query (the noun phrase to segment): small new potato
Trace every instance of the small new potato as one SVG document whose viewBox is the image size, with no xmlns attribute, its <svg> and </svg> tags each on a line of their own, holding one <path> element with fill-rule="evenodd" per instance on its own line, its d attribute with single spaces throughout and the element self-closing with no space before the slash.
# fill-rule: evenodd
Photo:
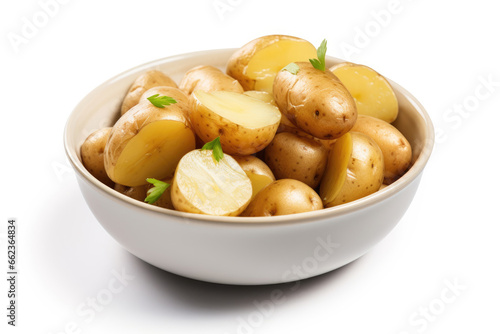
<svg viewBox="0 0 500 334">
<path fill-rule="evenodd" d="M 130 88 L 124 99 L 122 103 L 121 110 L 121 116 L 130 109 L 139 103 L 139 101 L 144 92 L 151 88 L 159 86 L 164 86 L 177 87 L 177 84 L 172 79 L 162 72 L 157 70 L 150 70 L 139 76 L 134 82 Z"/>
<path fill-rule="evenodd" d="M 330 140 L 338 138 L 349 131 L 355 123 L 357 115 L 356 104 L 348 91 L 336 76 L 331 71 L 322 71 L 315 68 L 309 63 L 297 62 L 298 71 L 294 74 L 287 70 L 280 71 L 276 76 L 273 89 L 273 95 L 276 103 L 281 112 L 295 125 L 300 129 L 317 138 Z"/>
<path fill-rule="evenodd" d="M 119 192 L 133 199 L 143 202 L 147 196 L 147 192 L 148 186 L 144 185 L 132 187 L 125 186 L 120 184 L 115 184 L 115 185 L 114 189 Z"/>
<path fill-rule="evenodd" d="M 390 184 L 396 180 L 405 173 L 410 166 L 412 158 L 412 149 L 409 142 L 399 130 L 390 124 L 377 118 L 363 115 L 359 115 L 357 121 L 352 130 L 366 134 L 375 141 L 382 151 L 384 159 L 384 184 Z"/>
<path fill-rule="evenodd" d="M 84 166 L 89 172 L 101 182 L 110 187 L 114 187 L 114 182 L 110 179 L 105 170 L 104 163 L 104 152 L 106 144 L 111 132 L 111 127 L 101 129 L 97 130 L 88 136 L 80 148 L 81 159 Z"/>
<path fill-rule="evenodd" d="M 325 207 L 329 207 L 346 203 L 356 200 L 369 195 L 379 190 L 383 182 L 384 176 L 384 162 L 382 152 L 374 140 L 364 134 L 357 132 L 350 132 L 352 139 L 352 152 L 347 167 L 347 171 L 345 181 L 338 194 L 332 202 L 324 203 Z"/>
<path fill-rule="evenodd" d="M 238 80 L 245 90 L 257 90 L 272 93 L 274 77 L 283 67 L 292 62 L 307 61 L 312 58 L 316 58 L 316 49 L 312 44 L 307 41 L 297 37 L 282 35 L 271 35 L 261 37 L 251 41 L 236 51 L 231 57 L 228 62 L 226 70 L 227 74 Z"/>
<path fill-rule="evenodd" d="M 242 93 L 245 91 L 237 80 L 227 75 L 217 68 L 213 66 L 198 66 L 186 72 L 179 86 L 186 94 L 191 95 L 195 90 L 200 90 L 208 92 L 217 91 L 229 91 L 238 93 Z"/>
<path fill-rule="evenodd" d="M 166 86 L 158 86 L 147 90 L 141 97 L 139 103 L 143 102 L 148 101 L 147 99 L 152 96 L 157 94 L 161 96 L 167 96 L 172 98 L 177 101 L 176 105 L 180 107 L 184 113 L 185 117 L 189 120 L 189 104 L 190 104 L 188 95 L 178 88 L 174 87 Z"/>
<path fill-rule="evenodd" d="M 262 189 L 268 185 L 276 180 L 274 175 L 270 168 L 266 165 L 263 161 L 256 157 L 251 155 L 245 156 L 236 156 L 236 155 L 232 157 L 237 161 L 240 166 L 245 172 L 249 178 L 252 183 L 252 199 Z"/>
<path fill-rule="evenodd" d="M 320 182 L 326 167 L 328 155 L 328 151 L 324 146 L 312 139 L 285 132 L 283 132 L 276 135 L 271 143 L 265 148 L 265 161 L 269 167 L 273 172 L 277 179 L 293 179 L 298 180 L 306 184 L 312 188 L 316 188 Z"/>
<path fill-rule="evenodd" d="M 270 184 L 260 191 L 250 203 L 246 209 L 241 215 L 250 217 L 263 216 L 270 216 L 285 215 L 306 212 L 323 209 L 322 201 L 317 193 L 311 188 L 302 182 L 292 179 L 281 179 Z"/>
</svg>

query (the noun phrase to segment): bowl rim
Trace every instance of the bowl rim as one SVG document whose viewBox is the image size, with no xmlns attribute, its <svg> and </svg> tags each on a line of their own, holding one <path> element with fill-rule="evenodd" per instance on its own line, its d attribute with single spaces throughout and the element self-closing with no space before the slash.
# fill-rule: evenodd
<svg viewBox="0 0 500 334">
<path fill-rule="evenodd" d="M 387 78 L 393 88 L 406 98 L 414 107 L 425 124 L 425 135 L 423 139 L 421 152 L 408 171 L 392 184 L 372 194 L 351 202 L 337 206 L 314 211 L 289 215 L 262 217 L 216 216 L 205 215 L 196 213 L 188 213 L 159 207 L 138 201 L 118 192 L 102 183 L 89 173 L 83 165 L 79 157 L 73 154 L 69 142 L 70 133 L 68 129 L 71 119 L 77 115 L 81 105 L 91 96 L 103 87 L 109 85 L 134 72 L 144 69 L 153 68 L 161 64 L 199 55 L 216 54 L 234 52 L 237 48 L 224 48 L 198 51 L 169 56 L 150 61 L 126 70 L 116 75 L 97 86 L 82 98 L 73 109 L 66 122 L 64 130 L 64 149 L 69 162 L 80 178 L 102 193 L 125 204 L 140 209 L 165 215 L 166 218 L 170 216 L 187 219 L 192 223 L 210 223 L 220 225 L 246 226 L 251 225 L 259 226 L 266 225 L 273 225 L 295 224 L 305 221 L 329 219 L 349 214 L 355 211 L 361 210 L 386 200 L 401 191 L 413 182 L 422 172 L 430 157 L 434 144 L 435 136 L 432 121 L 422 104 L 410 93 L 400 85 Z M 346 62 L 339 58 L 328 56 L 326 58 L 328 62 Z M 79 148 L 75 148 L 75 152 L 80 152 Z"/>
</svg>

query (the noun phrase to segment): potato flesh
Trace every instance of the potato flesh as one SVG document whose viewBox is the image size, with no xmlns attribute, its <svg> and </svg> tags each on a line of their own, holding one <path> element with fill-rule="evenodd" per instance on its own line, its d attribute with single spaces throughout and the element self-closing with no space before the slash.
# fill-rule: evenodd
<svg viewBox="0 0 500 334">
<path fill-rule="evenodd" d="M 351 134 L 348 132 L 337 140 L 332 147 L 329 154 L 327 167 L 320 186 L 320 195 L 324 205 L 326 205 L 334 201 L 340 192 L 345 182 L 347 175 L 347 169 L 349 161 L 350 160 L 353 148 L 353 143 Z"/>
<path fill-rule="evenodd" d="M 341 81 L 351 94 L 356 103 L 358 113 L 362 115 L 366 115 L 378 118 L 390 123 L 396 119 L 398 114 L 398 101 L 392 88 L 385 78 L 371 68 L 362 65 L 349 64 L 333 67 L 333 72 Z"/>
<path fill-rule="evenodd" d="M 230 92 L 216 91 L 209 93 L 202 91 L 197 91 L 195 94 L 198 100 L 209 109 L 224 118 L 234 123 L 250 129 L 255 129 L 268 126 L 279 122 L 281 115 L 278 109 L 274 106 L 243 94 L 234 93 Z"/>
<path fill-rule="evenodd" d="M 142 185 L 147 183 L 146 178 L 152 178 L 161 179 L 172 176 L 175 170 L 177 164 L 181 157 L 195 147 L 195 139 L 192 131 L 181 122 L 168 120 L 161 120 L 150 123 L 140 130 L 127 144 L 118 158 L 114 171 L 114 177 L 117 183 L 129 186 L 135 186 Z"/>
<path fill-rule="evenodd" d="M 260 190 L 261 190 L 274 181 L 274 180 L 269 177 L 265 175 L 256 174 L 248 171 L 246 171 L 246 173 L 250 180 L 252 185 L 252 198 L 254 198 L 256 194 L 260 192 Z"/>
<path fill-rule="evenodd" d="M 252 193 L 252 186 L 250 181 L 246 174 L 234 159 L 227 155 L 218 162 L 213 158 L 212 150 L 196 150 L 188 153 L 181 160 L 177 168 L 174 180 L 176 190 L 181 193 L 184 200 L 188 202 L 191 209 L 186 211 L 186 205 L 179 202 L 177 194 L 172 194 L 175 208 L 179 210 L 220 216 L 239 214 L 246 206 L 250 200 Z"/>
<path fill-rule="evenodd" d="M 314 46 L 307 41 L 299 40 L 292 40 L 282 39 L 255 53 L 249 62 L 245 74 L 250 78 L 255 80 L 255 89 L 272 93 L 273 84 L 276 73 L 291 62 L 307 61 L 311 58 L 316 58 L 316 50 Z"/>
</svg>

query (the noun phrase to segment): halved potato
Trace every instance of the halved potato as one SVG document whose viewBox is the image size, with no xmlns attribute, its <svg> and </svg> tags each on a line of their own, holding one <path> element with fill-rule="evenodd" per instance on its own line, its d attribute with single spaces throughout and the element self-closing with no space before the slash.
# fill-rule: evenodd
<svg viewBox="0 0 500 334">
<path fill-rule="evenodd" d="M 195 132 L 203 141 L 208 142 L 220 136 L 220 141 L 224 152 L 229 154 L 248 155 L 255 153 L 263 149 L 272 141 L 280 122 L 281 114 L 277 107 L 270 104 L 243 94 L 224 91 L 215 91 L 210 93 L 202 91 L 196 91 L 191 96 L 190 118 Z"/>
<path fill-rule="evenodd" d="M 185 155 L 180 161 L 177 167 L 172 185 L 171 194 L 172 203 L 176 210 L 187 212 L 211 215 L 228 216 L 237 216 L 244 210 L 250 201 L 252 196 L 252 185 L 250 180 L 247 175 L 235 160 L 230 155 L 226 154 L 218 163 L 213 156 L 212 150 L 194 150 Z"/>
<path fill-rule="evenodd" d="M 272 94 L 264 91 L 251 90 L 249 91 L 245 91 L 243 94 L 247 95 L 251 97 L 256 98 L 263 101 L 271 104 L 276 105 Z"/>
<path fill-rule="evenodd" d="M 140 98 L 144 92 L 153 87 L 162 86 L 166 86 L 177 87 L 177 84 L 172 79 L 162 72 L 157 70 L 151 70 L 144 73 L 137 78 L 131 86 L 122 103 L 121 110 L 122 115 L 130 109 L 139 103 Z"/>
<path fill-rule="evenodd" d="M 228 62 L 226 71 L 228 75 L 238 80 L 245 90 L 260 90 L 272 93 L 273 83 L 276 73 L 291 62 L 306 61 L 312 58 L 316 58 L 316 49 L 312 44 L 307 41 L 297 37 L 282 35 L 271 35 L 258 38 L 248 43 L 234 53 L 231 57 Z"/>
<path fill-rule="evenodd" d="M 260 159 L 251 155 L 246 156 L 233 156 L 240 166 L 245 172 L 249 178 L 252 184 L 252 198 L 254 198 L 257 193 L 266 186 L 276 180 L 274 175 L 270 168 Z"/>
<path fill-rule="evenodd" d="M 243 88 L 237 80 L 227 75 L 217 68 L 213 66 L 204 65 L 202 66 L 198 66 L 189 70 L 183 78 L 179 86 L 188 96 L 197 90 L 209 91 L 207 92 L 216 91 L 230 91 L 240 93 L 244 92 Z"/>
<path fill-rule="evenodd" d="M 104 152 L 104 162 L 107 175 L 116 183 L 131 187 L 147 184 L 146 178 L 164 179 L 173 175 L 177 164 L 183 155 L 195 148 L 195 136 L 182 110 L 175 103 L 160 109 L 148 101 L 138 104 L 121 117 L 113 127 Z"/>
<path fill-rule="evenodd" d="M 398 114 L 398 102 L 395 94 L 389 82 L 381 75 L 367 66 L 350 63 L 342 63 L 329 68 L 340 80 L 349 91 L 355 100 L 359 115 L 366 115 L 378 118 L 390 123 L 396 119 Z"/>
</svg>

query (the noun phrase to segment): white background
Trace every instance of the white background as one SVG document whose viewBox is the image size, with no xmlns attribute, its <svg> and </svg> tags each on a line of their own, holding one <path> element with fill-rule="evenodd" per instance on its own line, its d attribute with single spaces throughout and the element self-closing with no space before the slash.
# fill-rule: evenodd
<svg viewBox="0 0 500 334">
<path fill-rule="evenodd" d="M 498 127 L 500 120 L 500 20 L 491 0 L 459 1 L 404 0 L 324 1 L 215 0 L 193 1 L 121 1 L 73 0 L 50 8 L 53 14 L 44 22 L 43 6 L 35 0 L 1 2 L 0 7 L 1 173 L 1 242 L 0 267 L 6 272 L 6 219 L 18 218 L 19 266 L 18 327 L 12 328 L 6 324 L 6 279 L 0 285 L 1 333 L 24 333 L 307 333 L 315 331 L 323 333 L 499 333 L 500 304 L 499 150 Z M 415 199 L 403 219 L 390 235 L 365 256 L 340 270 L 304 281 L 293 291 L 294 284 L 254 287 L 223 286 L 185 279 L 149 266 L 126 252 L 99 225 L 84 202 L 64 154 L 62 136 L 65 122 L 73 107 L 95 86 L 124 70 L 154 59 L 192 51 L 240 46 L 259 36 L 276 33 L 296 35 L 318 45 L 324 37 L 329 41 L 328 54 L 370 66 L 405 87 L 424 104 L 439 131 L 436 145 Z M 115 273 L 124 271 L 132 278 L 91 317 L 87 303 L 98 296 L 105 296 Z M 284 292 L 285 298 L 271 307 L 267 303 L 274 288 Z M 39 23 L 39 29 L 21 37 L 27 21 Z M 12 41 L 14 35 L 25 40 L 16 45 Z M 258 305 L 267 305 L 267 312 L 259 311 Z M 450 284 L 459 288 L 447 290 Z"/>
</svg>

